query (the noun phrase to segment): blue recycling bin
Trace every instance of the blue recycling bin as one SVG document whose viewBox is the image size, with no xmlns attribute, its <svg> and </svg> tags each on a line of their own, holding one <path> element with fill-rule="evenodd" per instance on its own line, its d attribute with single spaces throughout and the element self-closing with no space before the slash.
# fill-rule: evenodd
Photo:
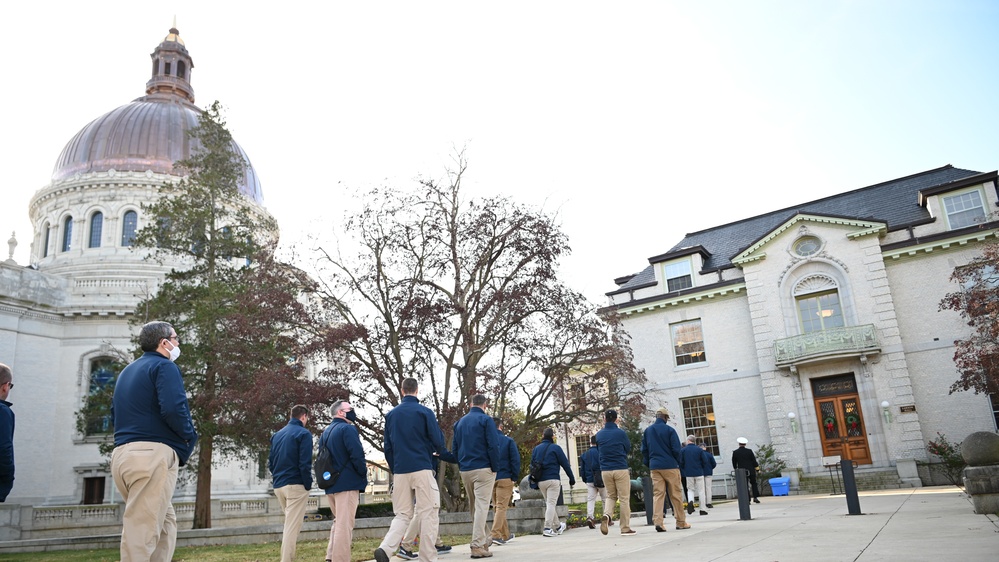
<svg viewBox="0 0 999 562">
<path fill-rule="evenodd" d="M 778 478 L 772 478 L 768 481 L 771 487 L 774 496 L 789 496 L 789 487 L 790 477 L 780 477 Z"/>
</svg>

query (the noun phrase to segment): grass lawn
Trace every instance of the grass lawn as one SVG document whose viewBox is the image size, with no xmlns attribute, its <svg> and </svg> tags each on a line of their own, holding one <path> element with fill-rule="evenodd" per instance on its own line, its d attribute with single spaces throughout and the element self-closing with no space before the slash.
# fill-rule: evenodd
<svg viewBox="0 0 999 562">
<path fill-rule="evenodd" d="M 211 546 L 177 548 L 173 558 L 173 562 L 272 562 L 280 559 L 280 542 L 251 545 Z M 120 552 L 116 549 L 101 550 L 69 550 L 49 552 L 12 554 L 4 555 L 3 561 L 9 562 L 118 562 Z M 296 556 L 298 560 L 324 561 L 327 541 L 321 541 L 299 541 Z M 372 560 L 374 549 L 378 547 L 381 539 L 354 539 L 352 546 L 352 562 Z M 467 535 L 448 535 L 441 538 L 445 544 L 454 545 L 469 544 L 471 537 Z"/>
</svg>

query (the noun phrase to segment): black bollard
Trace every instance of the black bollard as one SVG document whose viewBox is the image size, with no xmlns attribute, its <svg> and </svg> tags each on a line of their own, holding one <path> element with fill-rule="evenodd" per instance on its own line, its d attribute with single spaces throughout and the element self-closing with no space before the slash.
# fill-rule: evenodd
<svg viewBox="0 0 999 562">
<path fill-rule="evenodd" d="M 749 470 L 740 468 L 735 471 L 737 495 L 740 515 L 740 520 L 751 520 L 750 508 L 749 485 L 748 478 Z"/>
<path fill-rule="evenodd" d="M 645 476 L 641 477 L 647 523 L 649 525 L 653 525 L 654 505 L 654 496 L 652 480 L 650 476 Z"/>
<path fill-rule="evenodd" d="M 840 463 L 842 472 L 844 492 L 846 496 L 849 515 L 860 515 L 862 514 L 859 502 L 859 498 L 855 479 L 853 461 L 849 460 L 845 460 Z"/>
</svg>

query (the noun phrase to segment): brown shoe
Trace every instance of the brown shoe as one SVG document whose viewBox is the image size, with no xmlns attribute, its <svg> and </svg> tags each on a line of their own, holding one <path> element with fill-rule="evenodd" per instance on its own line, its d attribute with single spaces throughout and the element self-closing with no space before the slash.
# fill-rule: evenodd
<svg viewBox="0 0 999 562">
<path fill-rule="evenodd" d="M 473 547 L 471 550 L 471 558 L 476 559 L 492 557 L 493 553 L 484 548 Z"/>
<path fill-rule="evenodd" d="M 685 522 L 677 522 L 676 527 L 677 530 L 681 530 L 690 529 L 691 525 Z"/>
</svg>

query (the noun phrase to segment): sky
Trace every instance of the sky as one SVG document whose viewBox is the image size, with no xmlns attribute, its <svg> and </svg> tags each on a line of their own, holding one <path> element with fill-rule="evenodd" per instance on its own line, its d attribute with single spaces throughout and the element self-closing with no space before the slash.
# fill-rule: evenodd
<svg viewBox="0 0 999 562">
<path fill-rule="evenodd" d="M 200 108 L 220 100 L 228 126 L 261 178 L 266 207 L 280 223 L 284 243 L 302 243 L 308 233 L 327 235 L 341 220 L 351 194 L 381 185 L 410 186 L 417 177 L 442 178 L 456 151 L 464 149 L 469 163 L 465 181 L 469 196 L 501 195 L 556 215 L 574 251 L 561 263 L 564 280 L 601 306 L 616 277 L 638 272 L 691 232 L 946 165 L 985 172 L 999 169 L 996 25 L 999 21 L 999 2 L 972 0 L 608 2 L 316 2 L 250 3 L 174 0 L 168 3 L 94 2 L 7 2 L 0 9 L 6 52 L 0 106 L 8 108 L 0 130 L 0 168 L 3 172 L 0 236 L 17 231 L 16 262 L 28 264 L 31 233 L 27 204 L 34 193 L 47 185 L 61 148 L 90 121 L 143 95 L 152 52 L 175 22 L 194 62 L 192 85 Z"/>
</svg>

